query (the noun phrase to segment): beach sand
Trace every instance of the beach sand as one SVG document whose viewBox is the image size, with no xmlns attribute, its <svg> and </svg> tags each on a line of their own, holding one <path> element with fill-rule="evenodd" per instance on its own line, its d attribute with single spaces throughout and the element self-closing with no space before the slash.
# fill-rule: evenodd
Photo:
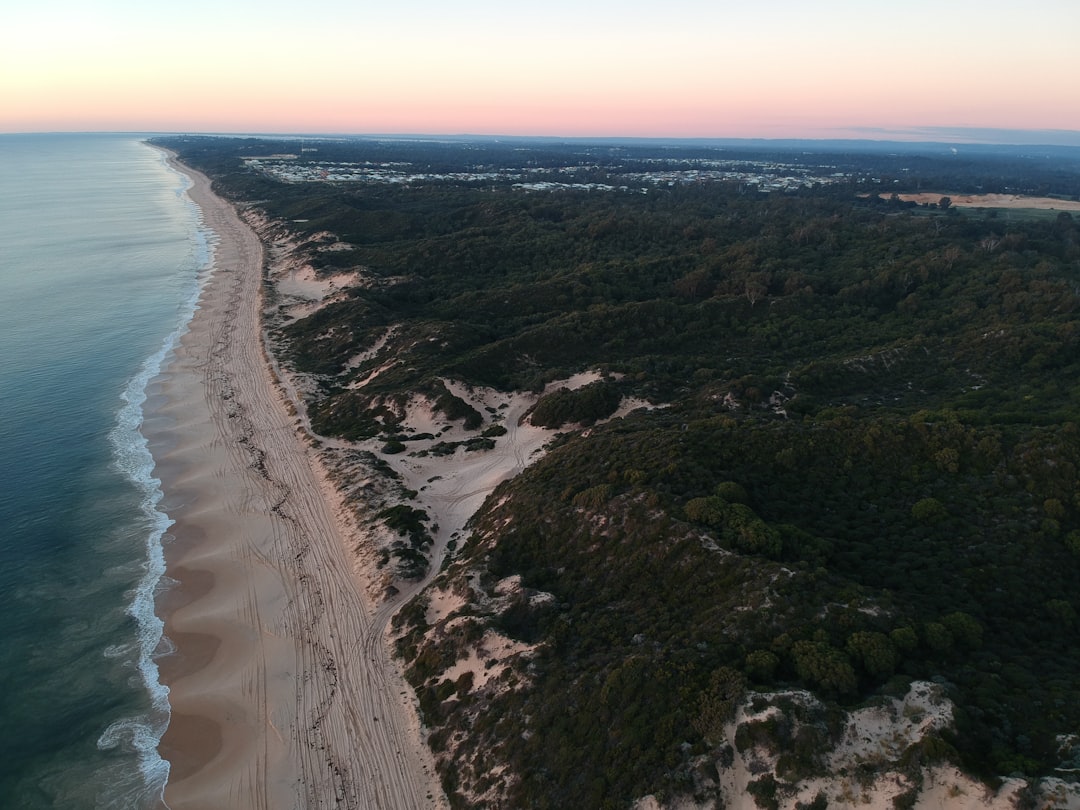
<svg viewBox="0 0 1080 810">
<path fill-rule="evenodd" d="M 162 591 L 157 607 L 175 651 L 158 659 L 163 682 L 169 687 L 173 718 L 159 748 L 172 767 L 164 798 L 170 808 L 437 808 L 445 806 L 420 730 L 411 693 L 391 660 L 384 635 L 390 613 L 369 603 L 344 548 L 357 544 L 337 494 L 315 455 L 297 432 L 297 419 L 276 383 L 264 354 L 259 314 L 264 249 L 229 204 L 212 195 L 207 178 L 180 166 L 194 180 L 191 196 L 217 237 L 213 271 L 188 332 L 149 392 L 145 428 L 165 496 L 161 507 L 175 521 L 166 544 L 167 576 L 176 582 Z"/>
</svg>

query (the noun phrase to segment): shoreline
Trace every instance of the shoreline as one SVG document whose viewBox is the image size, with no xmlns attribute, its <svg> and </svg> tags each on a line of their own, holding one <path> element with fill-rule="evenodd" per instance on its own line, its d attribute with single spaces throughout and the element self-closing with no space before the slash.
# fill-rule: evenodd
<svg viewBox="0 0 1080 810">
<path fill-rule="evenodd" d="M 261 320 L 263 245 L 230 204 L 212 194 L 208 179 L 170 157 L 170 165 L 193 180 L 187 195 L 202 211 L 204 227 L 217 235 L 211 271 L 190 324 L 160 374 L 148 387 L 144 429 L 164 495 L 160 507 L 175 523 L 163 539 L 167 580 L 155 603 L 174 651 L 157 658 L 161 682 L 168 686 L 172 717 L 158 749 L 172 770 L 163 795 L 171 810 L 212 806 L 253 808 L 333 806 L 407 809 L 444 806 L 412 706 L 412 695 L 391 660 L 384 635 L 385 621 L 365 597 L 345 548 L 354 531 L 343 517 L 339 494 L 329 483 L 319 460 L 301 436 L 264 349 Z"/>
</svg>

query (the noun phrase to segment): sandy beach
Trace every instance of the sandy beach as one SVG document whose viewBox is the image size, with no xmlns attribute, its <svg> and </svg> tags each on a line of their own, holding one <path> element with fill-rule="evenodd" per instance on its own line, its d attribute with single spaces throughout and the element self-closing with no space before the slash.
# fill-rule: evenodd
<svg viewBox="0 0 1080 810">
<path fill-rule="evenodd" d="M 173 718 L 159 748 L 172 767 L 164 798 L 170 808 L 436 808 L 445 806 L 420 732 L 410 692 L 391 661 L 384 634 L 389 612 L 371 605 L 344 549 L 356 545 L 355 531 L 319 461 L 298 432 L 296 416 L 275 381 L 264 353 L 259 314 L 264 249 L 230 205 L 211 194 L 208 179 L 180 166 L 195 181 L 189 193 L 217 238 L 213 270 L 188 333 L 150 390 L 145 428 L 165 496 L 162 507 L 174 522 L 165 547 L 169 584 L 157 602 L 175 651 L 158 659 L 163 682 L 169 687 Z"/>
</svg>

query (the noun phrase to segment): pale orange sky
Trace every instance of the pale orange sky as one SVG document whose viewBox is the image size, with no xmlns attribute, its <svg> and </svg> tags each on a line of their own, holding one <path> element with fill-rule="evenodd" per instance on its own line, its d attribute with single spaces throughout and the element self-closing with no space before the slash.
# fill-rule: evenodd
<svg viewBox="0 0 1080 810">
<path fill-rule="evenodd" d="M 425 133 L 735 137 L 834 137 L 853 132 L 931 127 L 1080 130 L 1080 1 L 914 0 L 899 4 L 852 0 L 779 0 L 646 3 L 555 0 L 526 10 L 487 0 L 445 4 L 423 0 L 374 10 L 343 0 L 301 3 L 237 1 L 222 10 L 218 0 L 193 0 L 182 5 L 149 4 L 132 0 L 42 0 L 32 8 L 8 10 L 0 36 L 0 131 L 104 130 L 147 131 Z"/>
</svg>

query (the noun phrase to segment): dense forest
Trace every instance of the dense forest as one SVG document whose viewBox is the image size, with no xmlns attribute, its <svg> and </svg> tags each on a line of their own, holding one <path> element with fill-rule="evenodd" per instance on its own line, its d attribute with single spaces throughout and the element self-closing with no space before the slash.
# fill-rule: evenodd
<svg viewBox="0 0 1080 810">
<path fill-rule="evenodd" d="M 523 777 L 507 782 L 505 807 L 623 807 L 644 794 L 675 795 L 689 784 L 691 761 L 714 745 L 716 721 L 735 694 L 802 686 L 839 708 L 903 690 L 915 678 L 942 682 L 957 707 L 957 723 L 932 752 L 988 779 L 1017 772 L 1035 777 L 1077 767 L 1057 738 L 1080 727 L 1080 213 L 904 204 L 894 192 L 1028 192 L 1074 199 L 1080 191 L 1080 162 L 1022 153 L 748 152 L 693 146 L 366 142 L 318 143 L 318 160 L 408 165 L 426 179 L 405 183 L 284 183 L 241 158 L 298 149 L 294 144 L 190 138 L 165 141 L 187 163 L 210 173 L 219 193 L 288 227 L 321 273 L 362 267 L 368 283 L 274 333 L 292 368 L 314 381 L 308 405 L 317 433 L 349 439 L 394 438 L 384 408 L 385 398 L 425 392 L 478 433 L 491 426 L 441 385 L 447 378 L 504 390 L 533 390 L 586 369 L 600 370 L 602 381 L 541 399 L 531 419 L 562 430 L 548 454 L 489 498 L 434 584 L 471 595 L 452 633 L 428 626 L 423 596 L 398 616 L 399 646 L 436 749 L 456 752 L 439 763 L 453 804 L 501 764 Z M 492 629 L 534 650 L 501 675 L 503 689 L 479 690 L 441 678 L 467 646 Z M 524 166 L 546 167 L 560 180 L 601 184 L 608 190 L 562 187 L 535 192 L 498 175 Z M 368 386 L 353 386 L 373 369 L 352 360 L 378 340 L 390 340 L 400 362 Z M 747 175 L 736 179 L 670 179 L 705 162 Z M 814 739 L 792 741 L 791 771 L 814 771 Z M 604 423 L 625 396 L 659 405 Z M 771 175 L 804 176 L 805 182 L 766 192 Z M 520 577 L 516 598 L 499 598 L 499 584 Z M 344 248 L 319 251 L 330 233 Z"/>
</svg>

